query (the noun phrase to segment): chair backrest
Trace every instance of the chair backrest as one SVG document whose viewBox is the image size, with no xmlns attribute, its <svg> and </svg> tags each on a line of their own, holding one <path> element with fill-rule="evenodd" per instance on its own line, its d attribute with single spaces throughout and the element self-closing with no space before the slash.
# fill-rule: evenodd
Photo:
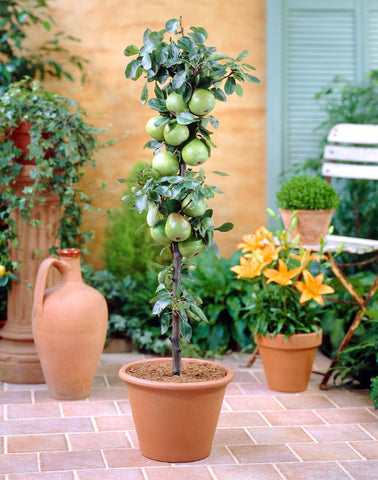
<svg viewBox="0 0 378 480">
<path fill-rule="evenodd" d="M 325 146 L 323 155 L 324 161 L 322 167 L 322 174 L 327 177 L 366 179 L 378 180 L 378 125 L 362 124 L 337 124 L 330 131 L 328 137 L 328 142 L 334 144 Z"/>
</svg>

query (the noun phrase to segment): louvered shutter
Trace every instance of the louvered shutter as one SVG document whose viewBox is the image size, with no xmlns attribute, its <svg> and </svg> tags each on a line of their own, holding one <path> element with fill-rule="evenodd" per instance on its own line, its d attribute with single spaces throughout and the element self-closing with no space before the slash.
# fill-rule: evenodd
<svg viewBox="0 0 378 480">
<path fill-rule="evenodd" d="M 338 75 L 354 82 L 362 81 L 368 71 L 373 68 L 378 68 L 378 0 L 267 0 L 267 103 L 268 133 L 267 140 L 268 162 L 268 206 L 275 206 L 275 192 L 278 188 L 280 173 L 309 158 L 315 158 L 320 154 L 319 144 L 322 134 L 313 132 L 325 116 L 313 96 Z"/>
</svg>

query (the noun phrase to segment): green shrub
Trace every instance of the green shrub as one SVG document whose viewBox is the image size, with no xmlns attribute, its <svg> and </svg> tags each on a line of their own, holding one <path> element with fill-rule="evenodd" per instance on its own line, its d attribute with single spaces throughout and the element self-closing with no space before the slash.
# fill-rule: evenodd
<svg viewBox="0 0 378 480">
<path fill-rule="evenodd" d="M 337 208 L 338 204 L 338 197 L 334 188 L 323 179 L 318 177 L 311 177 L 307 175 L 294 176 L 282 183 L 280 190 L 276 193 L 277 203 L 279 208 L 287 210 L 317 210 L 324 209 L 329 210 Z"/>
<path fill-rule="evenodd" d="M 375 376 L 377 377 L 371 379 L 371 389 L 370 396 L 373 401 L 373 402 L 375 409 L 378 409 L 378 376 Z"/>
</svg>

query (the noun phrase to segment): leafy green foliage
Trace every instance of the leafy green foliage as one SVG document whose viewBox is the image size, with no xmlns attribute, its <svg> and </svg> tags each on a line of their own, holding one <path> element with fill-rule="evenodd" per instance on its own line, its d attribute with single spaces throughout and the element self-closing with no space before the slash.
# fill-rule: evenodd
<svg viewBox="0 0 378 480">
<path fill-rule="evenodd" d="M 0 232 L 0 260 L 10 272 L 16 267 L 9 261 L 7 248 L 8 242 L 17 243 L 16 227 L 9 213 L 17 208 L 26 222 L 36 223 L 29 220 L 33 207 L 44 200 L 43 195 L 37 196 L 42 192 L 54 192 L 59 198 L 61 210 L 61 225 L 58 233 L 60 237 L 62 246 L 79 247 L 83 249 L 86 243 L 91 237 L 91 233 L 81 229 L 82 209 L 90 209 L 91 197 L 83 192 L 79 184 L 84 174 L 84 166 L 95 166 L 94 153 L 107 144 L 98 138 L 103 131 L 94 127 L 88 120 L 88 113 L 74 100 L 46 91 L 35 81 L 28 89 L 23 81 L 12 85 L 0 96 L 0 113 L 2 120 L 0 127 L 0 182 L 3 186 L 0 193 L 0 219 L 3 223 Z M 29 152 L 25 157 L 25 163 L 36 166 L 32 173 L 33 184 L 25 188 L 21 196 L 15 195 L 14 182 L 22 166 L 17 160 L 22 152 L 15 145 L 11 137 L 12 132 L 22 123 L 30 124 L 30 139 Z"/>
<path fill-rule="evenodd" d="M 371 378 L 371 389 L 370 396 L 373 401 L 373 402 L 375 409 L 378 409 L 378 376 Z"/>
<path fill-rule="evenodd" d="M 49 0 L 1 0 L 0 5 L 0 95 L 10 83 L 19 81 L 26 76 L 43 80 L 47 76 L 54 77 L 58 79 L 65 78 L 73 81 L 73 76 L 67 68 L 67 64 L 77 69 L 84 75 L 84 65 L 87 61 L 80 56 L 73 54 L 64 46 L 68 43 L 77 42 L 76 38 L 55 29 L 55 23 L 52 17 L 48 14 Z M 31 27 L 38 28 L 44 32 L 50 32 L 50 38 L 37 47 L 29 48 L 26 45 L 29 31 Z"/>
<path fill-rule="evenodd" d="M 294 176 L 282 183 L 281 187 L 276 193 L 277 202 L 280 209 L 295 210 L 301 209 L 308 210 L 317 210 L 324 209 L 329 210 L 337 208 L 338 204 L 338 197 L 333 187 L 323 179 L 318 177 L 311 177 L 307 175 Z"/>
</svg>

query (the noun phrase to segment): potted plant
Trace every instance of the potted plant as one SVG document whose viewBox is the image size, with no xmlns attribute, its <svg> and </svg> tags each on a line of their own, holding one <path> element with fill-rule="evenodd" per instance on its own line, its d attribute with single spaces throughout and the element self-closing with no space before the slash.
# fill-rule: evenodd
<svg viewBox="0 0 378 480">
<path fill-rule="evenodd" d="M 277 243 L 272 233 L 263 226 L 256 231 L 243 237 L 243 241 L 238 246 L 242 253 L 239 264 L 230 269 L 237 274 L 237 278 L 248 279 L 254 287 L 247 310 L 254 322 L 253 333 L 260 352 L 269 389 L 287 392 L 299 392 L 307 388 L 316 351 L 322 340 L 322 334 L 317 316 L 318 307 L 323 305 L 323 295 L 335 292 L 332 288 L 324 283 L 324 273 L 313 275 L 309 270 L 316 262 L 318 268 L 326 263 L 320 263 L 326 258 L 321 254 L 312 254 L 310 249 L 297 248 L 296 242 L 290 242 L 290 233 L 285 230 L 276 232 Z"/>
<path fill-rule="evenodd" d="M 283 182 L 280 189 L 276 192 L 277 204 L 284 224 L 286 229 L 292 229 L 292 239 L 299 233 L 300 234 L 299 243 L 303 245 L 318 245 L 321 237 L 325 238 L 329 228 L 333 214 L 339 203 L 338 195 L 333 187 L 323 179 L 319 177 L 303 175 L 294 176 Z"/>
<path fill-rule="evenodd" d="M 144 83 L 140 101 L 156 111 L 145 127 L 152 139 L 144 146 L 154 150 L 152 160 L 131 184 L 132 195 L 125 197 L 140 213 L 147 212 L 146 228 L 150 228 L 151 240 L 171 253 L 171 262 L 158 273 L 159 283 L 154 301 L 153 313 L 160 316 L 163 335 L 171 326 L 172 359 L 166 358 L 135 362 L 122 367 L 119 375 L 126 383 L 142 454 L 153 459 L 174 462 L 191 461 L 206 457 L 210 452 L 226 386 L 233 379 L 233 372 L 225 366 L 210 361 L 181 358 L 181 337 L 188 341 L 191 336 L 191 321 L 207 321 L 200 307 L 201 300 L 184 287 L 181 280 L 190 275 L 191 259 L 207 249 L 216 248 L 213 238 L 214 230 L 226 231 L 233 227 L 228 222 L 215 229 L 212 210 L 207 205 L 207 200 L 220 192 L 218 188 L 207 184 L 204 171 L 201 167 L 209 157 L 214 146 L 211 129 L 218 128 L 218 120 L 211 114 L 217 100 L 224 101 L 235 92 L 241 97 L 243 92 L 240 83 L 246 81 L 259 82 L 249 72 L 255 68 L 243 61 L 248 51 L 243 52 L 235 59 L 206 46 L 207 32 L 203 27 L 192 27 L 185 32 L 180 18 L 169 20 L 160 31 L 144 31 L 142 48 L 132 45 L 125 47 L 126 56 L 137 56 L 126 66 L 126 77 L 135 80 L 143 77 Z M 149 99 L 149 83 L 154 83 L 154 97 Z"/>
<path fill-rule="evenodd" d="M 90 208 L 90 197 L 83 192 L 80 183 L 86 166 L 95 166 L 94 153 L 104 144 L 98 137 L 102 131 L 88 122 L 88 114 L 76 101 L 44 90 L 37 81 L 31 82 L 27 79 L 8 87 L 0 98 L 0 164 L 1 168 L 0 211 L 2 223 L 0 234 L 0 257 L 7 273 L 0 278 L 1 286 L 9 289 L 7 307 L 7 322 L 1 333 L 3 338 L 0 342 L 0 380 L 18 383 L 39 383 L 44 381 L 37 354 L 30 355 L 33 341 L 31 326 L 31 311 L 33 299 L 33 286 L 40 262 L 49 255 L 49 250 L 59 245 L 59 238 L 62 246 L 81 247 L 92 235 L 81 230 L 82 209 Z M 25 342 L 25 354 L 19 343 Z M 15 353 L 10 361 L 9 349 Z"/>
</svg>

